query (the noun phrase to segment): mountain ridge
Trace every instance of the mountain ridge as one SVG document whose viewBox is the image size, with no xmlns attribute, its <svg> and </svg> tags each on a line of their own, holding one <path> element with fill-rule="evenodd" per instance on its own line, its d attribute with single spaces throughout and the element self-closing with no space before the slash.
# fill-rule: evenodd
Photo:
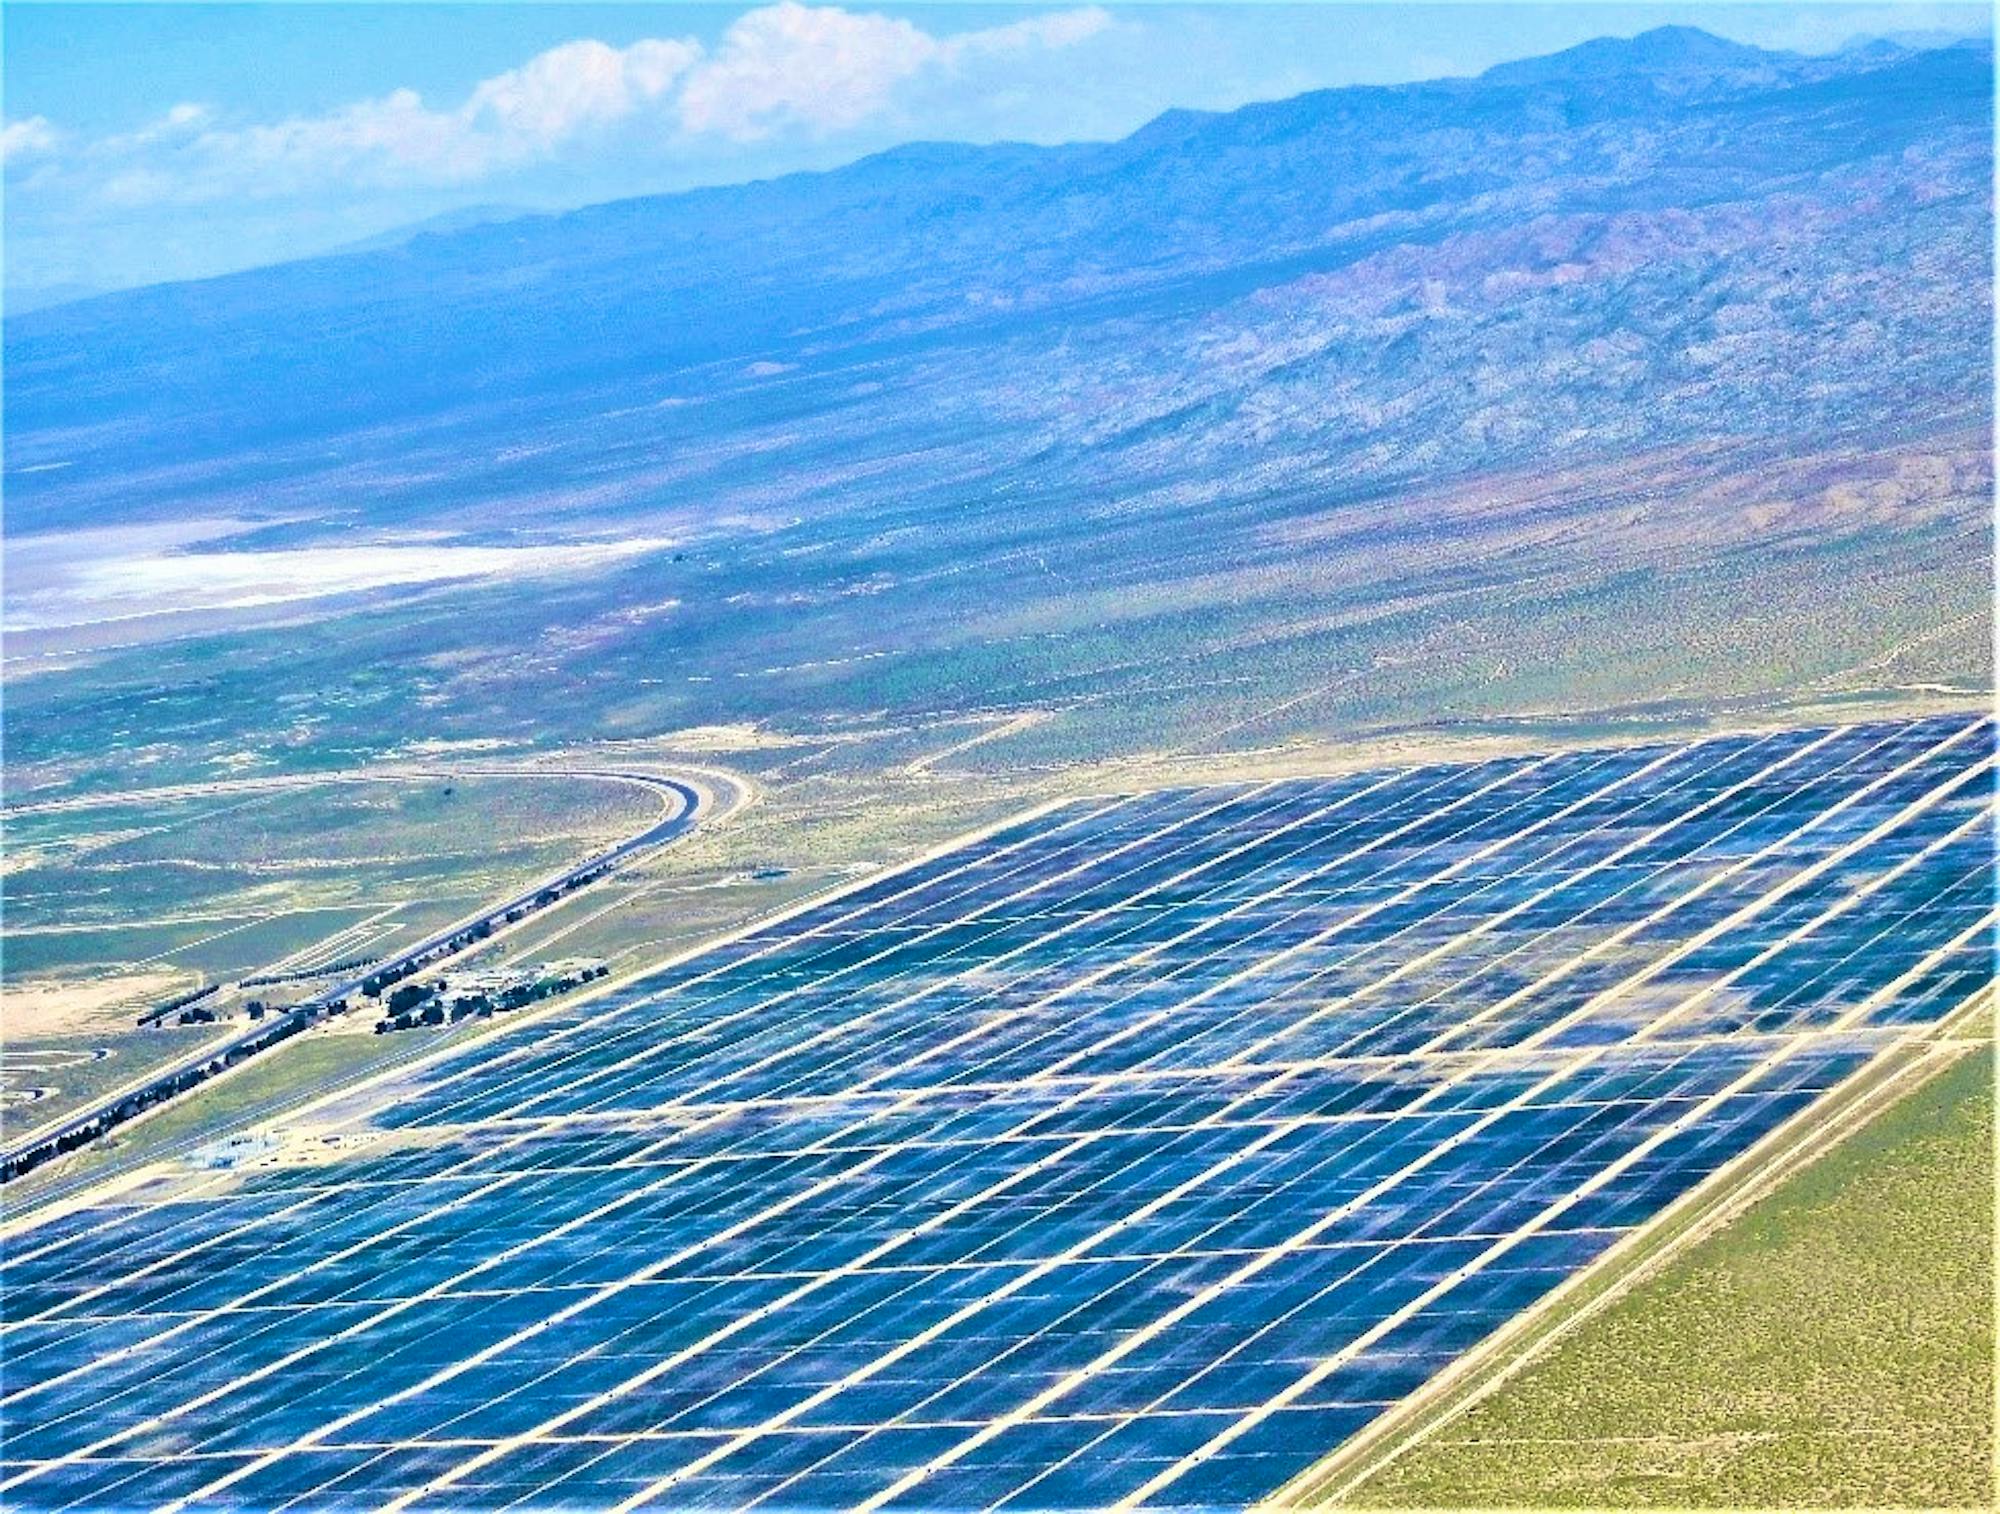
<svg viewBox="0 0 2000 1514">
<path fill-rule="evenodd" d="M 1736 91 L 1780 81 L 1799 84 L 1905 64 L 1924 52 L 1898 45 L 1890 52 L 1870 52 L 1859 37 L 1837 53 L 1816 57 L 1740 44 L 1691 26 L 1663 26 L 1627 38 L 1601 37 L 1549 55 L 1503 62 L 1471 78 L 1449 77 L 1395 84 L 1336 86 L 1217 111 L 1174 106 L 1114 141 L 1050 144 L 917 141 L 892 146 L 832 169 L 800 170 L 765 178 L 615 199 L 558 211 L 503 205 L 469 205 L 310 255 L 208 277 L 84 295 L 67 304 L 140 296 L 163 289 L 211 285 L 343 258 L 396 252 L 419 238 L 453 239 L 528 219 L 553 223 L 677 204 L 699 205 L 780 186 L 853 182 L 899 168 L 968 170 L 1028 159 L 1044 164 L 1177 146 L 1191 134 L 1220 122 L 1264 120 L 1306 128 L 1314 115 L 1356 107 L 1379 108 L 1458 99 L 1480 84 L 1577 91 L 1586 101 L 1602 99 L 1608 81 L 1677 73 L 1719 75 Z M 1992 54 L 1990 39 L 1966 39 L 1953 46 Z"/>
<path fill-rule="evenodd" d="M 1639 445 L 1713 427 L 1841 426 L 1897 413 L 1892 393 L 1952 392 L 1983 364 L 1950 286 L 1985 287 L 1982 216 L 1991 166 L 1991 47 L 1869 58 L 1789 59 L 1716 73 L 1714 90 L 1661 89 L 1645 70 L 1520 83 L 1477 78 L 1323 91 L 1224 113 L 1170 112 L 1118 142 L 1058 146 L 911 144 L 837 170 L 595 206 L 416 238 L 398 246 L 101 298 L 9 320 L 10 469 L 69 463 L 8 479 L 17 521 L 167 509 L 170 479 L 257 453 L 265 474 L 362 516 L 441 509 L 412 478 L 453 477 L 497 430 L 606 436 L 607 461 L 542 462 L 543 487 L 637 500 L 648 457 L 746 441 L 769 413 L 864 415 L 880 402 L 831 382 L 850 372 L 907 397 L 867 426 L 890 436 L 951 422 L 1097 479 L 1142 455 L 1140 475 L 1255 456 L 1247 414 L 1277 407 L 1260 466 L 1320 468 L 1329 452 L 1446 469 L 1557 447 Z M 1242 344 L 1309 355 L 1271 368 L 1202 356 Z M 1467 386 L 1464 352 L 1521 348 L 1511 367 Z M 704 442 L 665 401 L 708 408 Z M 391 434 L 422 436 L 419 453 L 394 460 Z M 1590 359 L 1638 340 L 1638 359 Z M 1089 437 L 1127 438 L 1093 459 Z M 1183 457 L 1147 451 L 1171 434 Z M 1643 260 L 1593 249 L 1648 246 Z M 1938 372 L 1910 366 L 1928 346 Z"/>
</svg>

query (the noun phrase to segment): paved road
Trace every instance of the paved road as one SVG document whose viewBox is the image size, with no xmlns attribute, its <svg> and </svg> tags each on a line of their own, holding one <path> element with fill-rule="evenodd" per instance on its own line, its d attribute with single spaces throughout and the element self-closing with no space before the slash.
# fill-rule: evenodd
<svg viewBox="0 0 2000 1514">
<path fill-rule="evenodd" d="M 661 845 L 691 830 L 701 809 L 702 793 L 691 785 L 647 774 L 574 771 L 562 776 L 632 782 L 651 789 L 672 801 L 667 814 L 644 831 L 535 884 L 506 901 L 447 926 L 393 956 L 370 964 L 363 972 L 325 990 L 298 1007 L 318 1011 L 358 991 L 368 979 L 395 975 L 399 970 L 432 956 L 439 961 L 487 937 L 472 935 L 483 926 L 493 931 L 503 927 L 510 912 L 522 911 L 521 919 L 571 894 L 580 881 L 609 873 L 637 853 Z M 457 938 L 466 937 L 454 951 L 441 951 Z"/>
<path fill-rule="evenodd" d="M 503 902 L 453 924 L 267 1020 L 158 1069 L 54 1124 L 37 1129 L 0 1156 L 0 1183 L 4 1183 L 149 1110 L 157 1108 L 219 1072 L 298 1034 L 375 977 L 392 979 L 444 961 L 506 927 L 572 896 L 578 889 L 619 868 L 636 855 L 665 844 L 692 830 L 702 814 L 705 793 L 694 785 L 657 775 L 627 772 L 540 769 L 536 775 L 636 783 L 661 795 L 667 812 L 646 829 L 547 878 Z M 475 771 L 523 776 L 526 770 L 492 768 Z"/>
</svg>

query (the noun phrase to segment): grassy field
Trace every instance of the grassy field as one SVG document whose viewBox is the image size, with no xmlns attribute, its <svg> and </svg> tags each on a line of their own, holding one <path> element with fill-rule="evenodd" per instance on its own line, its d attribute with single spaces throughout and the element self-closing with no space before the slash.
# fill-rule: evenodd
<svg viewBox="0 0 2000 1514">
<path fill-rule="evenodd" d="M 442 763 L 436 779 L 359 783 L 330 783 L 245 791 L 222 787 L 206 795 L 160 801 L 145 797 L 88 808 L 7 815 L 9 938 L 27 931 L 159 927 L 179 921 L 270 916 L 287 908 L 368 906 L 396 896 L 431 899 L 444 889 L 479 892 L 503 876 L 552 869 L 577 851 L 642 828 L 658 807 L 648 794 L 620 785 L 451 773 Z"/>
<path fill-rule="evenodd" d="M 1735 1508 L 1752 1507 L 1992 1507 L 1994 1490 L 1994 1202 L 1993 1051 L 1966 1055 L 1614 1305 L 1584 1324 L 1488 1397 L 1385 1466 L 1350 1497 L 1353 1507 Z"/>
<path fill-rule="evenodd" d="M 80 809 L 32 811 L 7 816 L 6 924 L 0 947 L 7 990 L 6 1047 L 0 1058 L 0 1121 L 10 1138 L 124 1084 L 218 1033 L 218 1027 L 138 1028 L 136 1015 L 201 985 L 385 953 L 644 827 L 658 811 L 652 794 L 624 784 L 443 773 L 420 781 L 325 783 L 251 791 L 224 788 L 175 800 L 135 799 Z M 240 1008 L 238 994 L 216 1007 Z"/>
<path fill-rule="evenodd" d="M 551 582 L 530 596 L 488 586 L 440 589 L 297 626 L 199 635 L 8 682 L 9 794 L 13 803 L 232 774 L 307 774 L 424 757 L 441 743 L 472 742 L 490 756 L 615 751 L 698 732 L 737 731 L 758 745 L 714 757 L 784 783 L 896 765 L 984 733 L 933 776 L 1014 775 L 1036 783 L 1052 767 L 1314 750 L 1397 737 L 1431 743 L 1496 732 L 1545 743 L 1884 714 L 1914 698 L 1977 700 L 1991 684 L 1990 487 L 1983 427 L 1791 455 L 1751 446 L 1603 460 L 1553 477 L 1538 468 L 1391 490 L 1311 487 L 1084 508 L 1069 494 L 942 514 L 911 530 L 899 495 L 695 545 L 685 556 Z M 269 711 L 311 689 L 311 719 L 273 724 Z"/>
</svg>

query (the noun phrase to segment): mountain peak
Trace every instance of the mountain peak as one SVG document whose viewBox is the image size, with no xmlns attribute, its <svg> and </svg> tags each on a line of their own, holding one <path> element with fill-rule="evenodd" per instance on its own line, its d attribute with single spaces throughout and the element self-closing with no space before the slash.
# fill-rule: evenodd
<svg viewBox="0 0 2000 1514">
<path fill-rule="evenodd" d="M 405 246 L 421 237 L 447 235 L 520 219 L 542 213 L 528 206 L 496 203 L 481 203 L 457 208 L 410 223 L 396 226 L 377 234 L 329 249 L 329 255 L 386 250 Z"/>
<path fill-rule="evenodd" d="M 1658 75 L 1713 74 L 1765 67 L 1786 56 L 1729 40 L 1693 26 L 1671 25 L 1651 29 L 1630 38 L 1604 37 L 1549 55 L 1500 64 L 1486 71 L 1482 78 L 1499 83 L 1528 84 L 1629 74 Z"/>
</svg>

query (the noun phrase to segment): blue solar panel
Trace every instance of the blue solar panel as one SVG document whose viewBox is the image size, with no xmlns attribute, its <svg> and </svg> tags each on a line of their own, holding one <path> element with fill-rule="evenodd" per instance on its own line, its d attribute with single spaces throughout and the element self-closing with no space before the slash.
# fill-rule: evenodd
<svg viewBox="0 0 2000 1514">
<path fill-rule="evenodd" d="M 1054 1508 L 1247 1504 L 1267 1496 L 1884 1050 L 1938 1023 L 1991 985 L 1993 726 L 1958 717 L 1072 801 L 788 915 L 587 1002 L 570 1002 L 338 1106 L 328 1117 L 367 1135 L 301 1162 L 176 1171 L 10 1236 L 5 1260 L 5 1499 L 24 1508 Z"/>
</svg>

